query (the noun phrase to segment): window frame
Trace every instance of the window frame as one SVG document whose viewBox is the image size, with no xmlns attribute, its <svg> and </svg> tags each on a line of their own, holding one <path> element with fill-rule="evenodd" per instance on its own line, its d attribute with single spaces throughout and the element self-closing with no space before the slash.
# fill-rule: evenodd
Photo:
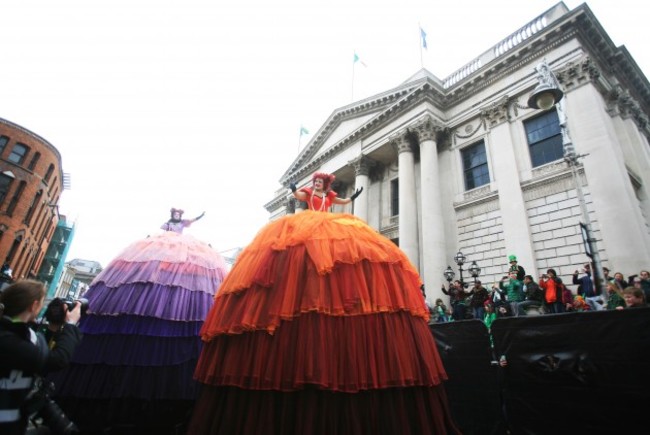
<svg viewBox="0 0 650 435">
<path fill-rule="evenodd" d="M 564 158 L 564 151 L 561 128 L 558 115 L 557 110 L 554 108 L 525 120 L 523 124 L 529 155 L 531 166 L 533 168 L 537 168 L 544 165 L 555 162 Z M 554 118 L 549 122 L 544 122 L 550 118 Z M 533 140 L 531 142 L 531 136 L 533 136 Z"/>
<path fill-rule="evenodd" d="M 463 177 L 463 181 L 464 191 L 467 191 L 482 187 L 490 184 L 491 180 L 490 175 L 490 168 L 486 144 L 484 138 L 470 144 L 460 149 L 460 158 Z M 475 164 L 469 167 L 466 165 L 467 161 L 468 153 L 472 150 L 476 149 L 482 145 L 482 152 L 484 157 L 479 164 Z M 485 168 L 485 173 L 475 174 L 475 172 L 481 168 Z M 472 174 L 472 187 L 468 184 L 470 174 Z M 485 181 L 480 184 L 477 184 L 481 181 Z"/>
<path fill-rule="evenodd" d="M 10 154 L 7 158 L 7 160 L 20 166 L 26 159 L 29 153 L 30 148 L 26 145 L 22 143 L 16 142 L 11 150 Z M 21 148 L 24 149 L 23 153 L 17 153 L 16 150 Z M 17 159 L 13 156 L 18 156 Z"/>
</svg>

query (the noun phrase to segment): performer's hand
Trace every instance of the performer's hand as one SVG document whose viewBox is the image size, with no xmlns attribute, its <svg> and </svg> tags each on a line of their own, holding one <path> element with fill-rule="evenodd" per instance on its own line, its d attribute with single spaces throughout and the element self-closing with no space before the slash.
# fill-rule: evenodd
<svg viewBox="0 0 650 435">
<path fill-rule="evenodd" d="M 292 193 L 295 193 L 297 189 L 296 184 L 292 182 L 289 185 L 290 190 L 291 188 Z"/>
<path fill-rule="evenodd" d="M 363 187 L 360 187 L 360 188 L 356 190 L 354 194 L 350 197 L 351 201 L 353 201 L 362 193 L 363 189 Z"/>
</svg>

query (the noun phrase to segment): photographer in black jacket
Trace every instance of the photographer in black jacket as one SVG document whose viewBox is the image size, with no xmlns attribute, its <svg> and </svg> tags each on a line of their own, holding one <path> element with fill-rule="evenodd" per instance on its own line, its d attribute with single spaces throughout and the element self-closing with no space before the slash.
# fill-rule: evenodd
<svg viewBox="0 0 650 435">
<path fill-rule="evenodd" d="M 81 333 L 76 325 L 81 315 L 79 302 L 70 312 L 65 308 L 65 324 L 59 334 L 56 345 L 50 351 L 43 336 L 34 332 L 30 327 L 43 307 L 46 290 L 41 282 L 30 280 L 21 280 L 7 287 L 0 294 L 0 309 L 2 316 L 0 323 L 0 433 L 4 435 L 24 435 L 27 426 L 29 415 L 27 400 L 34 386 L 35 380 L 44 372 L 62 369 L 67 366 L 76 347 L 81 342 Z"/>
</svg>

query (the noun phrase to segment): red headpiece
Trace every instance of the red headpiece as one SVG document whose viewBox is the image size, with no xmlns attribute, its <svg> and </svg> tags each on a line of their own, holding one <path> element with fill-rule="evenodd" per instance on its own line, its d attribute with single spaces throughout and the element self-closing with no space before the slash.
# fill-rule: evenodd
<svg viewBox="0 0 650 435">
<path fill-rule="evenodd" d="M 323 180 L 323 188 L 325 191 L 329 190 L 332 183 L 335 179 L 335 175 L 320 172 L 316 172 L 312 177 L 312 183 L 315 179 L 319 178 Z"/>
</svg>

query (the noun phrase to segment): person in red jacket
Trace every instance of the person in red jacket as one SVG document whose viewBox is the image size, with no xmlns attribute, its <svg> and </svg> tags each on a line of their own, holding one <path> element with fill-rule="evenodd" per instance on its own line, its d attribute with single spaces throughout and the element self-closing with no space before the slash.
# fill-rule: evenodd
<svg viewBox="0 0 650 435">
<path fill-rule="evenodd" d="M 555 269 L 548 269 L 546 274 L 544 274 L 540 277 L 539 286 L 545 291 L 544 299 L 547 313 L 560 313 L 565 311 L 564 308 L 562 294 L 561 290 L 562 286 L 562 281 L 557 276 Z"/>
</svg>

